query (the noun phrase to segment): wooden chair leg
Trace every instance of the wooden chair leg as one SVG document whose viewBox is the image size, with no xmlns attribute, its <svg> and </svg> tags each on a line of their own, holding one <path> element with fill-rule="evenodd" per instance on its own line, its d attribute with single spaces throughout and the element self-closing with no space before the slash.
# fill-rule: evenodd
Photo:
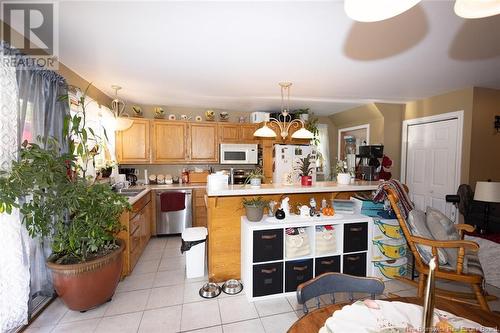
<svg viewBox="0 0 500 333">
<path fill-rule="evenodd" d="M 487 302 L 484 294 L 482 289 L 480 285 L 476 284 L 472 284 L 472 287 L 476 296 L 478 302 L 480 307 L 484 310 L 487 311 L 491 311 Z"/>
<path fill-rule="evenodd" d="M 418 285 L 417 296 L 418 298 L 422 298 L 424 297 L 425 287 L 426 275 L 421 272 L 420 271 Z"/>
</svg>

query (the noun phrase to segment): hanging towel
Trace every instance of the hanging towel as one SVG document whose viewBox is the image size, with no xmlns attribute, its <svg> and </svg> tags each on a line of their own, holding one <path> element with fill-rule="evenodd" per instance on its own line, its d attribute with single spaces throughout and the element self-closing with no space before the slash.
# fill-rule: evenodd
<svg viewBox="0 0 500 333">
<path fill-rule="evenodd" d="M 164 192 L 160 194 L 161 207 L 161 211 L 164 212 L 177 211 L 184 210 L 185 208 L 185 193 L 181 192 Z"/>
<path fill-rule="evenodd" d="M 414 209 L 414 205 L 409 198 L 407 193 L 402 184 L 398 181 L 394 179 L 390 179 L 392 180 L 382 182 L 377 189 L 375 194 L 373 200 L 377 202 L 383 201 L 387 198 L 387 194 L 384 188 L 385 186 L 389 187 L 395 191 L 399 200 L 398 202 L 398 206 L 404 219 L 406 219 L 410 211 Z"/>
</svg>

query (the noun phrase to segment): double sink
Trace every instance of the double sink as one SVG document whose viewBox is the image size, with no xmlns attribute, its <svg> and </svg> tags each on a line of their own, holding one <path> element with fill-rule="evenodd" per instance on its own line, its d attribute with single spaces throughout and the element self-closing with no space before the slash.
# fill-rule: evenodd
<svg viewBox="0 0 500 333">
<path fill-rule="evenodd" d="M 133 197 L 137 195 L 145 189 L 143 188 L 125 188 L 121 189 L 118 189 L 117 192 L 118 193 L 125 196 L 129 197 Z"/>
</svg>

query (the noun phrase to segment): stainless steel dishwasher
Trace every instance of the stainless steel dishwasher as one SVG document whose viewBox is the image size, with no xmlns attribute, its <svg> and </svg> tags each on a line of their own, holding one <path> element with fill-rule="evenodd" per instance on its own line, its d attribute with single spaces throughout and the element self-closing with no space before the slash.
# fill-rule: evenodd
<svg viewBox="0 0 500 333">
<path fill-rule="evenodd" d="M 156 190 L 156 214 L 157 220 L 156 231 L 158 235 L 177 234 L 182 233 L 187 228 L 192 226 L 192 189 L 172 190 L 168 190 Z M 165 192 L 178 192 L 185 193 L 185 207 L 183 210 L 164 212 L 162 212 L 161 205 L 161 193 Z"/>
</svg>

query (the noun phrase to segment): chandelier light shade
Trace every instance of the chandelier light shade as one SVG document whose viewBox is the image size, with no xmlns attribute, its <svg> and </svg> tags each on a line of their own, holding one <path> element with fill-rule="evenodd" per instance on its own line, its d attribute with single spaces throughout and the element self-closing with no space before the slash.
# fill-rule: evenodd
<svg viewBox="0 0 500 333">
<path fill-rule="evenodd" d="M 496 15 L 500 14 L 500 0 L 456 0 L 454 7 L 454 10 L 457 15 L 463 18 L 469 19 L 482 18 Z"/>
<path fill-rule="evenodd" d="M 127 129 L 131 127 L 133 123 L 133 120 L 128 118 L 122 117 L 116 117 L 115 120 L 115 131 L 122 131 Z"/>
<path fill-rule="evenodd" d="M 408 10 L 418 4 L 421 0 L 344 0 L 344 8 L 347 16 L 356 21 L 363 22 L 373 22 L 385 20 L 396 16 Z"/>
<path fill-rule="evenodd" d="M 124 111 L 126 103 L 118 98 L 118 91 L 122 87 L 113 84 L 111 88 L 115 90 L 115 97 L 111 104 L 111 111 L 115 119 L 115 123 L 114 125 L 115 131 L 122 131 L 127 129 L 131 127 L 133 123 L 133 120 L 128 118 L 128 114 Z"/>
<path fill-rule="evenodd" d="M 299 119 L 293 119 L 289 112 L 290 108 L 290 88 L 293 83 L 287 82 L 281 82 L 279 84 L 281 88 L 281 113 L 279 119 L 273 118 L 269 118 L 269 123 L 275 124 L 278 129 L 283 140 L 287 138 L 292 127 L 297 128 L 297 131 L 292 134 L 292 138 L 301 139 L 313 139 L 314 137 L 313 133 L 304 128 L 304 122 Z M 264 122 L 263 126 L 255 131 L 253 136 L 260 137 L 264 137 L 269 138 L 277 136 L 276 132 L 267 125 L 267 122 Z"/>
</svg>

